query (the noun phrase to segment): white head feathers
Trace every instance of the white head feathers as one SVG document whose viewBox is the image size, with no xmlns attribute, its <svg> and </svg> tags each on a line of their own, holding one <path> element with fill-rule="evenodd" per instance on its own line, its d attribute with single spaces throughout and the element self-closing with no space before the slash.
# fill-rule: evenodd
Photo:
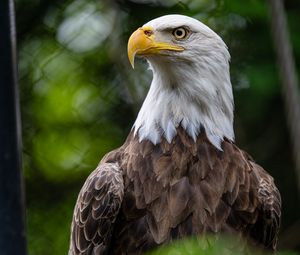
<svg viewBox="0 0 300 255">
<path fill-rule="evenodd" d="M 230 57 L 227 47 L 221 38 L 214 32 L 204 24 L 192 18 L 181 15 L 166 15 L 153 20 L 144 25 L 143 27 L 152 27 L 156 40 L 182 46 L 185 50 L 180 52 L 168 51 L 163 51 L 159 54 L 150 54 L 145 56 L 153 73 L 153 78 L 150 89 L 136 120 L 133 128 L 135 133 L 138 134 L 140 141 L 147 139 L 156 144 L 160 141 L 163 135 L 170 143 L 176 134 L 176 128 L 181 125 L 195 141 L 202 127 L 204 129 L 209 140 L 215 147 L 221 150 L 221 143 L 224 138 L 234 141 L 233 120 L 233 98 L 229 70 L 229 61 Z M 181 27 L 188 31 L 188 36 L 184 39 L 179 40 L 174 37 L 174 29 Z"/>
</svg>

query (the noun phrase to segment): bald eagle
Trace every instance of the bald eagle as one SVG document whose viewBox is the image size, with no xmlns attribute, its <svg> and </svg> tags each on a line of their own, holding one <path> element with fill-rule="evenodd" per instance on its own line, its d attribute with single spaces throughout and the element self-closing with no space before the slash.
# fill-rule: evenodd
<svg viewBox="0 0 300 255">
<path fill-rule="evenodd" d="M 106 155 L 85 182 L 79 194 L 75 208 L 71 229 L 71 238 L 69 255 L 98 254 L 140 254 L 159 245 L 194 235 L 200 236 L 209 233 L 227 233 L 240 236 L 262 247 L 275 250 L 281 214 L 281 199 L 272 177 L 245 152 L 238 148 L 234 142 L 233 117 L 233 97 L 229 71 L 229 61 L 230 57 L 227 47 L 221 38 L 204 24 L 190 17 L 179 15 L 168 15 L 154 19 L 135 31 L 131 36 L 128 43 L 128 58 L 133 67 L 135 57 L 140 56 L 146 59 L 153 74 L 153 79 L 148 93 L 130 133 L 122 146 Z"/>
</svg>

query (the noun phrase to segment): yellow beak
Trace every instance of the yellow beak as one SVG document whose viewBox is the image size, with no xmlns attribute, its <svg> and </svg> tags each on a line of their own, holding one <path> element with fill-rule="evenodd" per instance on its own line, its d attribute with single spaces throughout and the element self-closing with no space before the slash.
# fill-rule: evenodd
<svg viewBox="0 0 300 255">
<path fill-rule="evenodd" d="M 153 29 L 150 27 L 141 27 L 143 28 L 138 28 L 130 37 L 128 43 L 128 57 L 131 65 L 134 69 L 134 60 L 136 55 L 144 56 L 146 55 L 157 54 L 161 52 L 162 50 L 179 51 L 179 52 L 184 50 L 184 48 L 183 47 L 170 44 L 162 42 L 159 42 L 155 41 Z"/>
</svg>

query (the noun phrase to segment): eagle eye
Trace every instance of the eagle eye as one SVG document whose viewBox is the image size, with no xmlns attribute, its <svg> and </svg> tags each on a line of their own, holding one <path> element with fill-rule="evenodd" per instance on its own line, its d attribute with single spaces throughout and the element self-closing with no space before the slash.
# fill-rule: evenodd
<svg viewBox="0 0 300 255">
<path fill-rule="evenodd" d="M 178 27 L 180 28 L 175 28 L 172 32 L 173 36 L 177 39 L 181 40 L 186 38 L 189 32 L 186 28 L 182 27 Z"/>
</svg>

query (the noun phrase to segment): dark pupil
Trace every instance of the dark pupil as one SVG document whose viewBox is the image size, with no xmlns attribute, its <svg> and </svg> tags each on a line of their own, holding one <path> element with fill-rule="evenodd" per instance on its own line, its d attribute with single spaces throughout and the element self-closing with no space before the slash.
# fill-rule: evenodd
<svg viewBox="0 0 300 255">
<path fill-rule="evenodd" d="M 183 31 L 181 30 L 177 30 L 176 33 L 177 36 L 180 37 L 183 35 Z"/>
</svg>

